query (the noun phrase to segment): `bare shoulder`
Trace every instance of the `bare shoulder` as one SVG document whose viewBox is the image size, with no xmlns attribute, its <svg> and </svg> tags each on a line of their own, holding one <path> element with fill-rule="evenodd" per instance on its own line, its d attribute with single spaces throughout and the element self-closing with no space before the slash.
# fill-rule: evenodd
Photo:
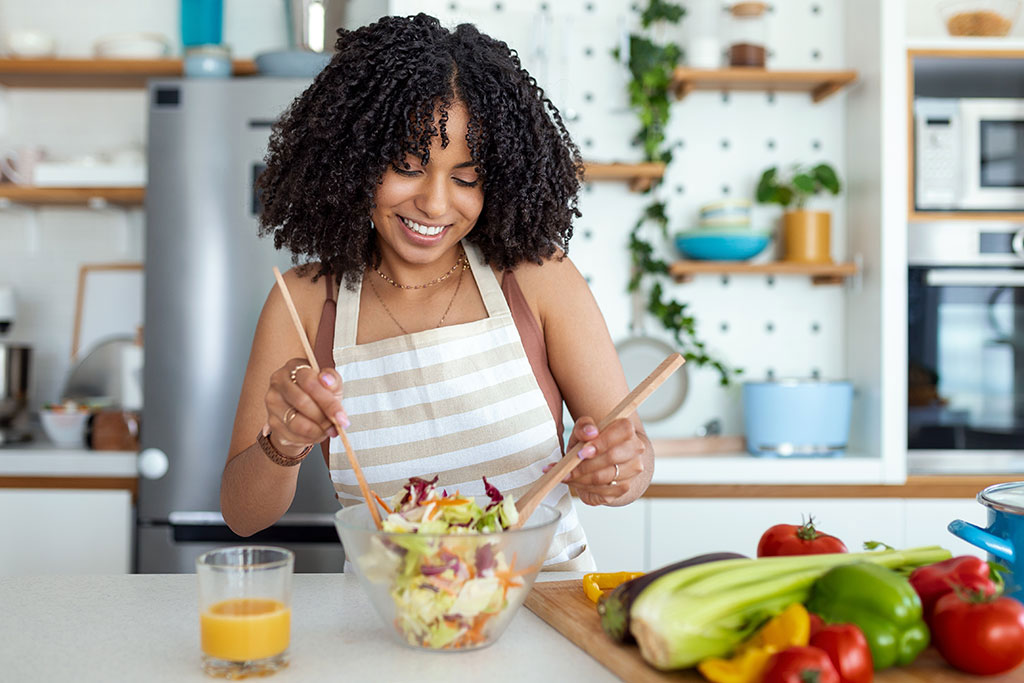
<svg viewBox="0 0 1024 683">
<path fill-rule="evenodd" d="M 301 266 L 293 267 L 282 274 L 290 295 L 305 329 L 314 333 L 319 322 L 323 305 L 327 297 L 327 286 L 323 277 L 314 282 L 313 277 L 319 268 L 319 264 L 313 263 L 305 267 Z M 290 319 L 290 314 L 275 281 L 267 299 L 266 308 L 273 311 L 278 316 L 282 314 Z"/>
<path fill-rule="evenodd" d="M 590 305 L 593 300 L 589 285 L 569 257 L 558 251 L 555 255 L 539 264 L 529 262 L 518 265 L 513 271 L 525 298 L 533 311 L 542 322 L 552 316 L 581 305 Z"/>
</svg>

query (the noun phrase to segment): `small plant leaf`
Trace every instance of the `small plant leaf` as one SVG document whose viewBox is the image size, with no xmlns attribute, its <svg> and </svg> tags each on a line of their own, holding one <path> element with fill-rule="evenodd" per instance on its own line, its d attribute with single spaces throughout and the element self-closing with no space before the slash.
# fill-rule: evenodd
<svg viewBox="0 0 1024 683">
<path fill-rule="evenodd" d="M 793 186 L 799 191 L 808 195 L 813 195 L 817 190 L 815 179 L 809 175 L 803 173 L 799 173 L 793 177 L 792 182 Z"/>
<path fill-rule="evenodd" d="M 840 183 L 837 174 L 830 165 L 822 163 L 817 165 L 811 170 L 814 177 L 823 187 L 834 195 L 837 195 L 840 191 Z"/>
</svg>

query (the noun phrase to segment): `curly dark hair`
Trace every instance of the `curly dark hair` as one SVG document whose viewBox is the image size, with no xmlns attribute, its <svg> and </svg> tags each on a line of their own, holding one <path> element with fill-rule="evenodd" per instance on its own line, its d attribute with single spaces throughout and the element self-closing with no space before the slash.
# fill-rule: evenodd
<svg viewBox="0 0 1024 683">
<path fill-rule="evenodd" d="M 487 263 L 504 270 L 526 261 L 539 262 L 569 248 L 584 164 L 556 108 L 524 68 L 514 50 L 465 23 L 449 31 L 435 18 L 422 14 L 410 17 L 388 17 L 353 31 L 339 29 L 335 55 L 306 91 L 295 100 L 273 128 L 264 170 L 256 184 L 261 198 L 260 235 L 273 234 L 275 247 L 291 249 L 294 262 L 319 261 L 314 279 L 330 274 L 352 286 L 377 254 L 369 220 L 377 188 L 390 165 L 406 166 L 406 155 L 415 155 L 426 165 L 433 137 L 440 135 L 443 146 L 449 143 L 445 122 L 456 100 L 464 104 L 469 116 L 467 141 L 484 193 L 483 210 L 467 239 L 479 247 Z"/>
</svg>

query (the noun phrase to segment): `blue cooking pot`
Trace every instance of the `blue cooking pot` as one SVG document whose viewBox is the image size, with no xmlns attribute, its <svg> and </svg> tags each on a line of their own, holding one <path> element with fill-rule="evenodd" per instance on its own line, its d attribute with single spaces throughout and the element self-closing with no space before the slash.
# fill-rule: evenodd
<svg viewBox="0 0 1024 683">
<path fill-rule="evenodd" d="M 1005 578 L 1009 596 L 1024 603 L 1024 482 L 1008 482 L 988 487 L 978 494 L 977 500 L 988 508 L 988 527 L 983 529 L 962 520 L 955 520 L 948 525 L 949 531 L 969 543 L 987 551 L 993 560 L 1005 566 L 1010 572 Z"/>
</svg>

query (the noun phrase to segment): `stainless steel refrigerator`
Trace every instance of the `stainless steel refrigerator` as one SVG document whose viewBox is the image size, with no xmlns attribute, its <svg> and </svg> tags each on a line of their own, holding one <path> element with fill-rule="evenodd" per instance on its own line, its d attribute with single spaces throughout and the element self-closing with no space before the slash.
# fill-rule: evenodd
<svg viewBox="0 0 1024 683">
<path fill-rule="evenodd" d="M 143 451 L 137 510 L 136 567 L 137 572 L 193 572 L 195 556 L 212 547 L 241 543 L 263 543 L 288 547 L 296 552 L 296 571 L 342 571 L 344 556 L 331 519 L 338 505 L 318 446 L 301 466 L 295 499 L 287 515 L 271 528 L 243 540 L 225 526 L 219 511 L 219 489 L 237 403 L 258 315 L 274 280 L 271 266 L 290 267 L 289 256 L 275 251 L 271 239 L 258 238 L 255 178 L 261 170 L 272 123 L 308 84 L 308 80 L 251 78 L 224 80 L 187 79 L 152 81 L 148 89 L 148 177 L 146 198 L 144 403 L 141 436 Z"/>
</svg>

